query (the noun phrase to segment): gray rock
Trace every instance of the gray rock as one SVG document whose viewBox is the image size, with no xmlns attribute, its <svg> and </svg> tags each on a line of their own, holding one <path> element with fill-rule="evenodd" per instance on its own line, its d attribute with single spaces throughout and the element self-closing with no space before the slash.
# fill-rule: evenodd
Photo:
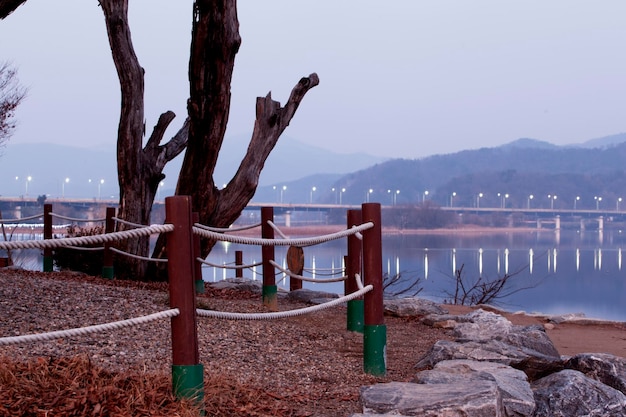
<svg viewBox="0 0 626 417">
<path fill-rule="evenodd" d="M 532 386 L 537 407 L 534 417 L 575 417 L 579 416 L 594 417 L 623 417 L 626 413 L 626 396 L 619 391 L 587 377 L 580 372 L 573 370 L 563 370 L 536 381 Z"/>
<path fill-rule="evenodd" d="M 262 292 L 262 282 L 246 279 L 229 278 L 225 280 L 215 282 L 210 284 L 211 287 L 218 289 L 236 289 L 242 291 L 247 291 L 255 293 L 259 293 Z"/>
<path fill-rule="evenodd" d="M 620 391 L 626 395 L 626 359 L 609 354 L 587 353 L 572 356 L 566 363 L 565 366 L 568 369 L 573 369 L 581 372 L 591 378 Z"/>
<path fill-rule="evenodd" d="M 384 299 L 384 310 L 386 314 L 399 317 L 421 316 L 433 314 L 446 314 L 449 312 L 433 301 L 420 298 L 396 298 L 394 299 Z"/>
<path fill-rule="evenodd" d="M 388 413 L 388 415 L 419 416 L 427 417 L 448 416 L 489 417 L 504 417 L 500 393 L 494 381 L 473 381 L 471 382 L 459 382 L 453 385 L 441 384 L 420 384 L 393 382 L 365 387 L 361 388 L 361 397 L 363 405 L 363 415 L 378 415 Z"/>
<path fill-rule="evenodd" d="M 530 416 L 534 412 L 535 404 L 532 391 L 526 375 L 521 371 L 505 365 L 489 362 L 481 362 L 466 360 L 451 360 L 438 363 L 433 370 L 422 371 L 417 374 L 412 382 L 424 384 L 455 384 L 459 382 L 484 381 L 492 381 L 496 383 L 501 395 L 505 416 L 512 417 Z"/>
<path fill-rule="evenodd" d="M 454 330 L 455 336 L 460 339 L 469 340 L 486 340 L 494 338 L 495 335 L 504 335 L 509 333 L 513 327 L 512 323 L 502 316 L 494 313 L 479 309 L 465 315 L 466 320 L 458 324 Z"/>
<path fill-rule="evenodd" d="M 537 352 L 550 357 L 559 357 L 559 353 L 551 340 L 546 333 L 544 327 L 539 325 L 533 325 L 529 326 L 513 326 L 511 330 L 505 335 L 497 335 L 495 340 L 501 340 L 508 344 L 525 348 L 535 352 Z"/>
<path fill-rule="evenodd" d="M 287 298 L 307 303 L 312 303 L 312 300 L 319 299 L 326 299 L 324 300 L 339 298 L 337 294 L 319 291 L 315 291 L 308 289 L 297 289 L 299 290 L 289 291 Z"/>
</svg>

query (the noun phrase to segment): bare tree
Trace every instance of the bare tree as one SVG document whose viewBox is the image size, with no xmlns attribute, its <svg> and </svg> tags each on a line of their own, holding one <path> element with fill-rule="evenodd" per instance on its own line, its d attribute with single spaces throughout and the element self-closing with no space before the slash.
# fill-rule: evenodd
<svg viewBox="0 0 626 417">
<path fill-rule="evenodd" d="M 490 280 L 483 277 L 479 277 L 473 280 L 463 276 L 464 263 L 460 268 L 455 271 L 455 286 L 454 293 L 446 292 L 446 295 L 450 298 L 445 301 L 455 305 L 477 305 L 494 303 L 518 292 L 523 290 L 532 288 L 539 284 L 539 282 L 518 288 L 510 288 L 510 282 L 514 277 L 522 272 L 526 267 L 520 269 L 511 273 L 507 273 L 500 277 Z"/>
<path fill-rule="evenodd" d="M 20 86 L 17 78 L 17 74 L 16 70 L 10 67 L 8 63 L 2 63 L 0 66 L 0 145 L 4 144 L 12 134 L 16 126 L 15 116 L 15 112 L 17 108 L 26 95 L 26 89 Z"/>
<path fill-rule="evenodd" d="M 103 10 L 110 45 L 121 88 L 121 108 L 117 141 L 117 160 L 120 195 L 118 216 L 133 223 L 148 224 L 150 220 L 150 215 L 159 184 L 164 178 L 163 170 L 166 164 L 183 151 L 187 143 L 188 121 L 184 124 L 170 141 L 163 145 L 161 143 L 167 128 L 176 115 L 170 111 L 161 114 L 145 146 L 142 146 L 145 133 L 144 98 L 144 70 L 140 65 L 133 46 L 128 19 L 128 0 L 101 0 L 100 4 Z M 118 258 L 117 266 L 118 272 L 128 278 L 143 279 L 145 271 L 144 263 L 131 258 Z M 144 256 L 149 252 L 149 238 L 143 238 L 119 241 L 120 248 L 129 253 Z"/>
<path fill-rule="evenodd" d="M 4 19 L 5 18 L 21 5 L 27 1 L 25 0 L 0 0 L 0 19 Z"/>
<path fill-rule="evenodd" d="M 148 222 L 152 206 L 165 164 L 187 147 L 177 186 L 177 195 L 192 195 L 193 209 L 199 213 L 201 223 L 227 227 L 239 216 L 254 194 L 262 168 L 279 137 L 289 124 L 305 94 L 320 82 L 315 73 L 297 82 L 284 108 L 269 95 L 257 99 L 255 125 L 248 149 L 236 173 L 224 189 L 218 190 L 214 183 L 213 174 L 224 138 L 230 107 L 230 89 L 235 57 L 241 43 L 235 0 L 197 0 L 193 6 L 192 35 L 189 69 L 190 95 L 188 103 L 188 119 L 173 139 L 165 145 L 159 145 L 167 127 L 175 115 L 170 111 L 162 115 L 146 145 L 142 148 L 144 129 L 144 71 L 139 64 L 133 48 L 128 21 L 128 0 L 101 0 L 101 4 L 104 14 L 112 52 L 122 91 L 122 103 L 117 145 L 120 192 L 120 217 L 133 222 L 144 224 Z M 123 265 L 118 265 L 118 271 L 131 278 L 142 279 L 145 275 L 145 262 L 134 259 L 126 259 Z M 122 249 L 134 254 L 147 255 L 148 239 L 129 240 Z M 214 242 L 204 240 L 202 244 L 203 255 L 208 254 Z M 161 238 L 155 250 L 155 256 L 163 256 L 163 242 Z"/>
</svg>

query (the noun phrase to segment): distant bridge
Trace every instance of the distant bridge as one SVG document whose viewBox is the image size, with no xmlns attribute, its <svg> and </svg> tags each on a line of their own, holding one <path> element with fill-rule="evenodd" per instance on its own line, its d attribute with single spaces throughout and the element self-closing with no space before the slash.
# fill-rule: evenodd
<svg viewBox="0 0 626 417">
<path fill-rule="evenodd" d="M 509 208 L 493 207 L 438 207 L 438 209 L 448 212 L 452 212 L 462 215 L 499 215 L 511 218 L 522 217 L 528 222 L 536 221 L 547 223 L 582 221 L 586 219 L 592 221 L 626 221 L 626 210 L 580 209 Z M 359 209 L 361 205 L 344 204 L 298 203 L 256 202 L 250 202 L 245 210 L 258 210 L 262 207 L 272 206 L 277 215 L 290 215 L 299 212 L 326 212 L 338 210 L 343 211 L 350 209 Z M 108 199 L 82 198 L 49 198 L 44 201 L 47 203 L 64 205 L 79 209 L 84 208 L 91 210 L 102 209 L 106 207 L 117 207 L 119 201 Z M 7 212 L 4 217 L 9 217 L 8 213 L 24 206 L 29 207 L 38 206 L 37 197 L 0 197 L 0 210 Z M 383 205 L 383 210 L 407 208 L 407 206 L 401 206 Z M 164 205 L 164 200 L 157 200 L 154 207 L 158 209 Z"/>
</svg>

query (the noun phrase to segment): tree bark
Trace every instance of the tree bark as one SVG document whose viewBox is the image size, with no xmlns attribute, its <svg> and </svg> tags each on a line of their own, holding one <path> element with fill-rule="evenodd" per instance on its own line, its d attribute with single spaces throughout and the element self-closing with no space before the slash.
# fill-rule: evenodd
<svg viewBox="0 0 626 417">
<path fill-rule="evenodd" d="M 257 98 L 254 129 L 247 151 L 236 173 L 224 189 L 220 190 L 215 186 L 213 175 L 220 149 L 223 143 L 229 112 L 231 95 L 230 88 L 235 58 L 241 42 L 235 0 L 212 1 L 208 0 L 199 0 L 194 3 L 194 13 L 189 71 L 190 81 L 190 99 L 188 105 L 190 124 L 188 145 L 177 185 L 176 195 L 191 195 L 193 212 L 199 212 L 200 223 L 226 228 L 238 218 L 255 193 L 261 171 L 267 158 L 284 130 L 288 126 L 305 94 L 319 83 L 318 75 L 313 74 L 300 80 L 293 89 L 286 105 L 282 108 L 279 102 L 272 100 L 270 92 L 265 98 Z M 201 243 L 201 256 L 205 257 L 210 251 L 215 242 L 204 238 Z M 153 257 L 165 257 L 163 236 L 157 243 Z M 165 269 L 154 273 L 164 280 Z"/>
<path fill-rule="evenodd" d="M 25 0 L 0 0 L 0 19 L 4 19 L 5 18 L 21 5 L 27 1 Z"/>
<path fill-rule="evenodd" d="M 100 3 L 103 11 L 113 59 L 120 82 L 121 94 L 121 109 L 117 142 L 117 160 L 120 195 L 118 216 L 127 221 L 140 224 L 149 224 L 152 207 L 160 181 L 164 178 L 163 167 L 186 147 L 189 124 L 187 120 L 175 136 L 166 145 L 160 145 L 167 128 L 175 116 L 173 112 L 169 111 L 161 115 L 145 147 L 141 148 L 145 130 L 144 105 L 144 70 L 140 65 L 133 47 L 128 19 L 128 0 L 102 0 Z M 121 277 L 133 279 L 144 279 L 146 266 L 144 261 L 125 257 L 116 257 L 116 269 Z M 146 256 L 149 250 L 149 237 L 119 241 L 117 247 L 126 252 L 137 255 Z M 120 224 L 117 230 L 122 230 L 126 227 Z"/>
</svg>

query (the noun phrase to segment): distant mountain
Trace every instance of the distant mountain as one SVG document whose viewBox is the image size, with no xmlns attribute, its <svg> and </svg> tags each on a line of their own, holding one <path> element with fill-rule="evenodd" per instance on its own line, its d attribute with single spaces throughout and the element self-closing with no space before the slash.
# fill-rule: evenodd
<svg viewBox="0 0 626 417">
<path fill-rule="evenodd" d="M 611 135 L 599 138 L 593 139 L 583 142 L 580 146 L 586 148 L 605 148 L 617 145 L 626 142 L 626 133 L 618 133 L 620 134 Z"/>
<path fill-rule="evenodd" d="M 398 159 L 387 161 L 344 176 L 332 185 L 335 189 L 344 189 L 343 202 L 357 204 L 367 200 L 389 204 L 395 201 L 399 204 L 416 203 L 426 199 L 443 206 L 453 203 L 466 206 L 477 205 L 478 194 L 483 194 L 482 200 L 484 204 L 524 207 L 530 204 L 555 204 L 570 208 L 578 196 L 578 207 L 594 208 L 596 203 L 609 204 L 616 208 L 622 199 L 626 205 L 626 141 L 619 143 L 620 135 L 614 135 L 611 139 L 586 142 L 586 147 L 555 146 L 545 142 L 528 139 L 523 139 L 498 147 L 464 151 L 443 155 L 436 155 L 416 160 Z M 320 195 L 320 199 L 328 202 L 336 200 L 335 193 L 328 190 L 325 196 Z M 547 198 L 548 194 L 552 199 L 551 203 Z"/>
<path fill-rule="evenodd" d="M 501 146 L 501 148 L 523 148 L 546 149 L 554 149 L 558 148 L 558 146 L 545 141 L 534 139 L 526 138 L 522 138 Z"/>
<path fill-rule="evenodd" d="M 0 149 L 0 196 L 19 196 L 27 193 L 32 196 L 45 194 L 57 197 L 62 196 L 88 198 L 100 196 L 117 198 L 118 192 L 115 147 L 106 148 L 98 145 L 92 149 L 58 145 L 49 143 L 31 144 L 22 144 L 9 142 L 5 148 Z M 313 146 L 307 145 L 287 136 L 282 136 L 266 163 L 259 182 L 262 186 L 277 183 L 283 184 L 321 173 L 325 173 L 338 176 L 370 166 L 386 159 L 362 153 L 356 154 L 342 154 L 330 152 Z M 232 137 L 225 140 L 215 174 L 216 184 L 226 183 L 236 171 L 247 146 L 247 140 L 243 137 Z M 173 194 L 176 180 L 182 161 L 182 154 L 165 168 L 166 177 L 163 188 L 159 191 L 160 197 Z"/>
</svg>

